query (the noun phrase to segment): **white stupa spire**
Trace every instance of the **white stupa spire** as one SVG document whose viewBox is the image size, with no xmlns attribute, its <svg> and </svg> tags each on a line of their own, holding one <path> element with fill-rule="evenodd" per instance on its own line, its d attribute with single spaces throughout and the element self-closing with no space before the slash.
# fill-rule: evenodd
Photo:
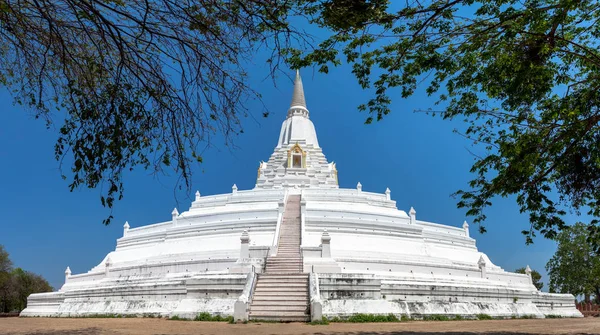
<svg viewBox="0 0 600 335">
<path fill-rule="evenodd" d="M 338 188 L 337 169 L 334 163 L 329 163 L 319 145 L 314 124 L 310 119 L 306 103 L 302 80 L 299 71 L 296 71 L 290 106 L 285 119 L 282 124 L 277 145 L 268 162 L 260 164 L 256 182 L 256 188 L 291 188 L 295 190 L 314 187 L 327 188 Z"/>
<path fill-rule="evenodd" d="M 285 147 L 298 143 L 302 148 L 309 144 L 318 149 L 319 146 L 315 129 L 313 124 L 309 118 L 309 112 L 306 106 L 305 96 L 301 77 L 297 69 L 290 108 L 288 110 L 287 117 L 282 126 L 277 147 Z"/>
<path fill-rule="evenodd" d="M 292 99 L 290 106 L 290 109 L 301 107 L 305 109 L 307 109 L 304 92 L 302 80 L 300 75 L 299 70 L 296 70 L 296 75 L 294 83 L 294 87 Z"/>
</svg>

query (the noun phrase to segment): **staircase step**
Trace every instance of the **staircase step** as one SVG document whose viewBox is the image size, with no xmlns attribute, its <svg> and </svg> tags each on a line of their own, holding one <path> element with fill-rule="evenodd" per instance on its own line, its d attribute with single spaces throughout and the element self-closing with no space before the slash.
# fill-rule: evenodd
<svg viewBox="0 0 600 335">
<path fill-rule="evenodd" d="M 256 285 L 256 289 L 261 288 L 271 288 L 275 287 L 280 288 L 306 288 L 306 283 L 299 282 L 285 283 L 281 283 L 267 282 L 267 283 L 260 281 L 262 282 L 257 283 Z"/>
<path fill-rule="evenodd" d="M 262 279 L 260 283 L 273 285 L 280 284 L 300 284 L 305 285 L 306 283 L 305 281 L 296 279 Z"/>
<path fill-rule="evenodd" d="M 257 296 L 278 295 L 282 293 L 287 294 L 291 296 L 307 296 L 308 294 L 308 288 L 304 289 L 295 289 L 293 290 L 277 288 L 271 288 L 261 287 L 259 291 L 257 288 L 255 292 L 254 290 L 254 296 Z"/>
<path fill-rule="evenodd" d="M 304 262 L 300 259 L 280 258 L 270 258 L 267 260 L 267 264 L 274 263 L 289 263 L 294 264 L 298 263 L 302 263 Z"/>
<path fill-rule="evenodd" d="M 265 311 L 253 312 L 251 311 L 248 316 L 252 319 L 270 320 L 277 321 L 275 320 L 288 321 L 307 321 L 310 316 L 308 314 L 301 312 L 277 312 L 276 316 L 274 313 L 269 311 Z"/>
<path fill-rule="evenodd" d="M 300 300 L 275 300 L 271 299 L 267 300 L 266 299 L 264 300 L 253 300 L 252 302 L 252 306 L 250 307 L 261 306 L 302 306 L 306 308 L 309 301 L 304 299 Z"/>
<path fill-rule="evenodd" d="M 297 276 L 294 276 L 294 274 L 290 274 L 289 276 L 279 276 L 275 277 L 271 276 L 261 278 L 260 281 L 264 281 L 266 283 L 289 283 L 287 282 L 300 283 L 298 282 L 306 283 L 306 278 Z"/>
<path fill-rule="evenodd" d="M 308 287 L 267 287 L 263 286 L 261 287 L 257 287 L 255 291 L 255 295 L 262 295 L 260 294 L 269 295 L 273 295 L 273 293 L 288 293 L 295 296 L 304 296 L 308 294 Z"/>
<path fill-rule="evenodd" d="M 302 273 L 304 266 L 300 246 L 301 237 L 300 232 L 300 195 L 290 195 L 287 200 L 282 224 L 280 228 L 277 252 L 276 256 L 267 258 L 265 273 L 259 274 L 252 299 L 249 312 L 249 318 L 253 320 L 286 321 L 306 322 L 310 320 L 309 309 L 309 300 L 308 273 Z"/>
<path fill-rule="evenodd" d="M 277 316 L 267 316 L 261 315 L 259 316 L 249 316 L 249 319 L 255 322 L 265 321 L 266 322 L 306 322 L 310 321 L 310 316 L 296 316 L 292 317 L 292 316 L 281 317 Z"/>
<path fill-rule="evenodd" d="M 303 303 L 308 306 L 309 300 L 308 295 L 304 296 L 281 296 L 267 295 L 261 296 L 253 297 L 252 304 L 259 303 L 287 303 L 285 302 L 294 303 Z"/>
<path fill-rule="evenodd" d="M 293 316 L 291 317 L 298 316 L 309 316 L 307 315 L 309 314 L 304 311 L 277 311 L 277 316 Z M 272 311 L 254 311 L 250 310 L 250 316 L 258 317 L 259 316 L 274 316 Z"/>
</svg>

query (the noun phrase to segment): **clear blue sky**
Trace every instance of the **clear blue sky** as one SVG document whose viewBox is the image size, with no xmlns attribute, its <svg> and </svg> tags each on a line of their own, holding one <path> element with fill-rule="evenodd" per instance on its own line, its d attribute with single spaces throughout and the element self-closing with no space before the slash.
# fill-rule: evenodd
<svg viewBox="0 0 600 335">
<path fill-rule="evenodd" d="M 127 219 L 132 227 L 169 220 L 172 209 L 177 206 L 181 213 L 189 207 L 191 194 L 174 191 L 174 176 L 155 177 L 139 168 L 125 177 L 125 199 L 115 204 L 113 224 L 104 227 L 101 222 L 109 213 L 99 203 L 99 190 L 80 189 L 73 192 L 68 192 L 68 182 L 61 179 L 58 165 L 53 156 L 53 146 L 57 137 L 56 130 L 46 130 L 43 122 L 34 119 L 28 111 L 12 104 L 12 100 L 5 90 L 0 92 L 0 163 L 0 211 L 2 215 L 0 243 L 6 247 L 15 265 L 42 275 L 57 289 L 63 284 L 65 267 L 70 266 L 74 274 L 86 272 L 99 263 L 106 254 L 114 249 L 116 239 L 122 236 L 122 225 Z M 407 100 L 400 99 L 398 91 L 392 106 L 393 112 L 380 122 L 364 126 L 366 115 L 357 111 L 356 106 L 366 101 L 370 95 L 357 85 L 348 68 L 341 67 L 324 76 L 306 68 L 302 71 L 307 103 L 324 152 L 329 161 L 337 162 L 340 187 L 354 188 L 359 180 L 364 190 L 383 193 L 388 186 L 399 209 L 408 210 L 412 205 L 416 210 L 418 219 L 458 226 L 466 219 L 464 210 L 458 210 L 451 194 L 466 185 L 471 177 L 469 170 L 474 158 L 467 150 L 471 144 L 451 130 L 464 126 L 459 121 L 449 122 L 413 111 L 434 107 L 434 101 L 421 93 Z M 292 80 L 280 75 L 275 88 L 271 80 L 262 81 L 266 73 L 259 65 L 250 70 L 251 80 L 262 94 L 270 115 L 266 120 L 261 117 L 264 108 L 258 102 L 249 104 L 253 117 L 243 119 L 245 131 L 237 140 L 238 148 L 232 150 L 215 140 L 217 147 L 205 153 L 204 163 L 195 168 L 192 194 L 197 188 L 204 195 L 228 193 L 235 182 L 241 190 L 253 188 L 259 161 L 268 159 L 274 147 L 291 98 Z M 534 245 L 526 246 L 520 231 L 528 227 L 527 216 L 520 215 L 513 199 L 497 199 L 488 212 L 487 234 L 479 234 L 475 225 L 471 225 L 471 235 L 476 238 L 479 249 L 488 254 L 494 263 L 509 271 L 527 264 L 541 272 L 546 281 L 544 266 L 555 250 L 555 243 L 537 237 Z"/>
</svg>

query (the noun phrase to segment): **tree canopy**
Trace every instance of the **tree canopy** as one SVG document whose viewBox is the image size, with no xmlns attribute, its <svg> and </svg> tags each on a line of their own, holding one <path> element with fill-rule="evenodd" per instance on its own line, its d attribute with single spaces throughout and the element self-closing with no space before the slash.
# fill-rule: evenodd
<svg viewBox="0 0 600 335">
<path fill-rule="evenodd" d="M 59 128 L 59 137 L 55 147 L 56 159 L 68 165 L 63 177 L 70 180 L 70 188 L 103 186 L 101 203 L 110 208 L 123 194 L 122 172 L 138 166 L 158 172 L 171 168 L 180 175 L 182 184 L 189 186 L 192 162 L 202 162 L 202 152 L 210 143 L 210 136 L 220 131 L 228 144 L 231 137 L 243 131 L 238 118 L 247 114 L 244 103 L 251 98 L 260 99 L 260 95 L 247 85 L 244 67 L 259 48 L 272 49 L 270 70 L 274 71 L 279 63 L 280 49 L 297 36 L 285 21 L 289 10 L 288 2 L 263 0 L 237 1 L 153 0 L 141 1 L 100 0 L 0 0 L 0 84 L 9 88 L 18 103 L 31 108 L 37 117 Z"/>
<path fill-rule="evenodd" d="M 430 111 L 447 119 L 464 119 L 468 125 L 462 134 L 481 146 L 471 170 L 475 177 L 466 188 L 455 193 L 461 198 L 457 206 L 466 208 L 480 226 L 480 231 L 485 232 L 485 209 L 491 205 L 494 197 L 514 196 L 522 212 L 528 214 L 531 226 L 523 231 L 529 244 L 538 231 L 547 238 L 553 238 L 566 226 L 564 215 L 570 211 L 577 214 L 583 212 L 595 218 L 600 217 L 600 115 L 600 78 L 598 74 L 600 63 L 600 3 L 595 1 L 553 0 L 441 0 L 394 2 L 383 0 L 358 1 L 329 0 L 325 1 L 307 1 L 306 10 L 314 24 L 329 30 L 331 34 L 314 50 L 290 50 L 291 62 L 295 67 L 319 65 L 321 72 L 328 72 L 329 66 L 346 62 L 351 64 L 359 85 L 371 92 L 373 97 L 357 108 L 367 112 L 366 123 L 383 119 L 390 111 L 389 104 L 394 97 L 410 97 L 418 88 L 431 95 L 438 106 Z"/>
<path fill-rule="evenodd" d="M 576 295 L 582 295 L 586 297 L 594 296 L 597 303 L 600 303 L 600 257 L 594 250 L 594 246 L 590 243 L 589 236 L 589 231 L 585 224 L 578 223 L 560 232 L 557 237 L 558 245 L 557 250 L 546 266 L 549 276 L 549 288 L 550 292 L 570 293 Z"/>
<path fill-rule="evenodd" d="M 53 289 L 45 279 L 39 275 L 26 271 L 20 268 L 12 268 L 12 263 L 7 252 L 1 244 L 0 246 L 0 313 L 19 312 L 23 310 L 26 306 L 28 296 L 33 293 L 46 292 L 51 292 Z"/>
</svg>

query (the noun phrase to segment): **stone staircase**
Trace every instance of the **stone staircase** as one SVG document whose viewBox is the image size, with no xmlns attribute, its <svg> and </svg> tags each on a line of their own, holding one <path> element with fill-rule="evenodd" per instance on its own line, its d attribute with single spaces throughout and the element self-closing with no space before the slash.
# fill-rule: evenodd
<svg viewBox="0 0 600 335">
<path fill-rule="evenodd" d="M 300 195 L 289 195 L 280 229 L 277 256 L 267 258 L 265 273 L 259 274 L 250 307 L 249 320 L 262 320 L 290 322 L 294 321 L 305 322 L 310 320 L 308 283 L 310 274 L 303 273 L 303 264 L 300 252 Z"/>
</svg>

